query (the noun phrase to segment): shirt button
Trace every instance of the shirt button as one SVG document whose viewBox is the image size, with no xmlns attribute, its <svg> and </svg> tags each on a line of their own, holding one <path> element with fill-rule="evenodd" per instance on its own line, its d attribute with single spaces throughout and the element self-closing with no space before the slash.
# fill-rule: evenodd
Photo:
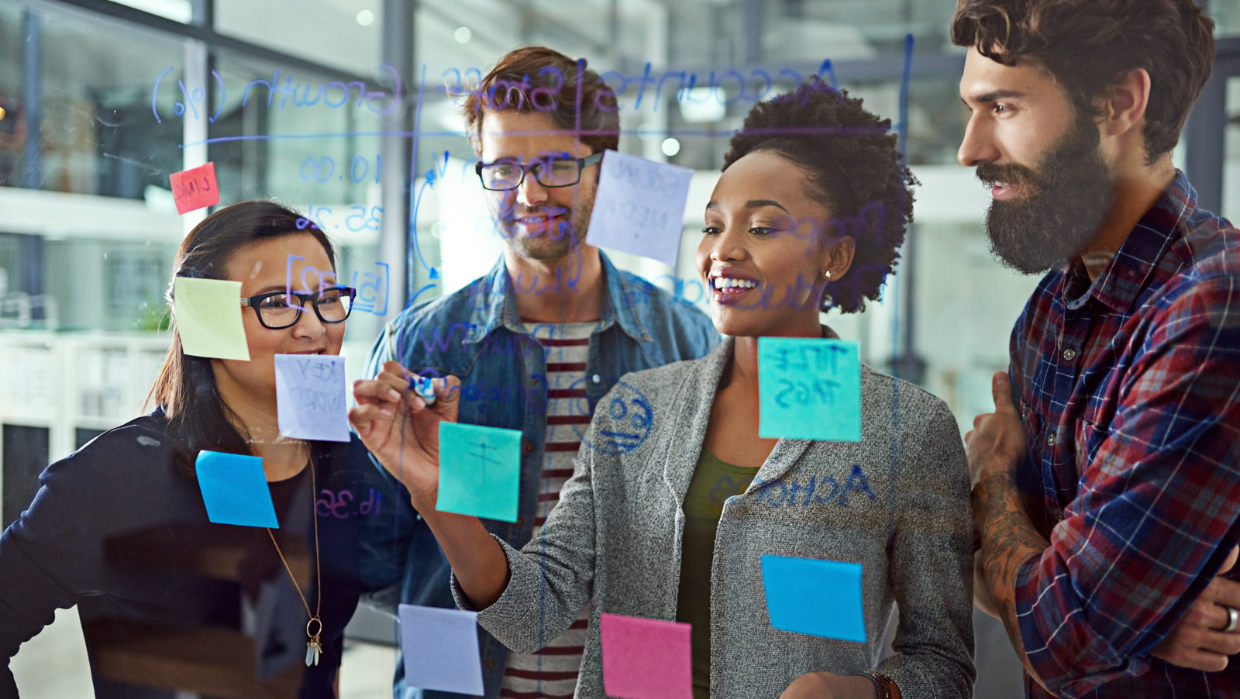
<svg viewBox="0 0 1240 699">
<path fill-rule="evenodd" d="M 1077 354 L 1076 350 L 1072 349 L 1065 349 L 1062 356 L 1065 360 L 1070 362 L 1074 360 Z"/>
<path fill-rule="evenodd" d="M 1047 445 L 1053 447 L 1056 443 L 1056 434 L 1052 434 L 1047 437 Z"/>
<path fill-rule="evenodd" d="M 531 441 L 527 439 L 522 439 L 522 446 L 523 452 L 527 454 L 532 453 L 534 448 Z"/>
<path fill-rule="evenodd" d="M 520 516 L 517 521 L 516 524 L 519 526 L 523 525 L 524 520 L 523 516 Z"/>
<path fill-rule="evenodd" d="M 601 382 L 601 376 L 597 374 L 593 374 L 592 379 L 593 383 L 597 384 Z"/>
</svg>

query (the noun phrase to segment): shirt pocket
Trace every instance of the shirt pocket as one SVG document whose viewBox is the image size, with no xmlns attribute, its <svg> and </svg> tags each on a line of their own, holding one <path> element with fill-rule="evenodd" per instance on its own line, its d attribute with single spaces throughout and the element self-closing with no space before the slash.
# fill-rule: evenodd
<svg viewBox="0 0 1240 699">
<path fill-rule="evenodd" d="M 1074 424 L 1074 440 L 1076 467 L 1077 473 L 1083 475 L 1092 462 L 1107 434 L 1106 430 L 1085 419 L 1077 419 Z"/>
</svg>

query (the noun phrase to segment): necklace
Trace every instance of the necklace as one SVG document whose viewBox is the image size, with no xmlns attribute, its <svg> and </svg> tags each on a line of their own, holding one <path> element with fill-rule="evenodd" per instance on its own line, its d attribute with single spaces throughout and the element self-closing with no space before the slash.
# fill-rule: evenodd
<svg viewBox="0 0 1240 699">
<path fill-rule="evenodd" d="M 317 523 L 317 513 L 314 509 L 314 495 L 318 492 L 315 478 L 315 466 L 311 455 L 309 467 L 311 471 L 312 487 L 312 515 L 315 537 L 316 591 L 316 610 L 312 613 L 298 583 L 282 553 L 270 528 L 266 528 L 270 538 L 306 610 L 309 620 L 306 627 L 306 633 L 308 638 L 305 662 L 306 666 L 318 665 L 320 657 L 323 652 L 321 637 L 323 626 L 319 613 L 321 609 L 322 594 L 319 543 Z"/>
</svg>

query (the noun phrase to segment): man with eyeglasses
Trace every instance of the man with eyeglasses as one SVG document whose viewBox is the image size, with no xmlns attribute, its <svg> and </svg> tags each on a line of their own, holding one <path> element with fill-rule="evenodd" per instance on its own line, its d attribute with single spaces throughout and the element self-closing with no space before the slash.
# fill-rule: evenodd
<svg viewBox="0 0 1240 699">
<path fill-rule="evenodd" d="M 530 46 L 507 54 L 464 101 L 463 111 L 479 162 L 475 167 L 504 243 L 504 254 L 492 271 L 453 294 L 408 309 L 388 325 L 372 351 L 365 375 L 374 376 L 390 359 L 422 375 L 455 375 L 461 379 L 459 422 L 519 430 L 523 433 L 518 520 L 514 523 L 484 519 L 489 531 L 519 549 L 535 538 L 573 470 L 573 459 L 584 441 L 590 449 L 634 449 L 638 443 L 593 444 L 584 436 L 595 407 L 624 374 L 706 355 L 719 340 L 708 316 L 634 275 L 618 270 L 601 251 L 585 242 L 604 150 L 618 147 L 619 119 L 616 97 L 595 73 L 556 51 Z M 536 654 L 511 653 L 486 632 L 479 630 L 486 697 L 569 697 L 574 691 L 589 620 L 587 607 L 566 634 L 547 641 Z M 400 579 L 401 603 L 456 608 L 449 585 L 450 568 L 428 528 L 413 512 L 406 492 L 398 530 L 365 533 L 362 545 L 390 552 L 389 579 Z M 634 441 L 649 433 L 649 411 L 642 418 L 643 395 L 626 395 L 619 407 L 634 414 Z M 460 696 L 405 686 L 403 661 L 396 670 L 395 696 L 407 698 Z"/>
</svg>

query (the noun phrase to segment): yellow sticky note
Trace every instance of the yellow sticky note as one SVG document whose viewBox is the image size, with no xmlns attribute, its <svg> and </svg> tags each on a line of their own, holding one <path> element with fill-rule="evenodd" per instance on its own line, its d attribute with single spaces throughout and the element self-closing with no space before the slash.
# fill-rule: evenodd
<svg viewBox="0 0 1240 699">
<path fill-rule="evenodd" d="M 184 353 L 193 356 L 249 361 L 250 357 L 241 314 L 241 282 L 179 277 L 174 281 L 174 314 Z"/>
</svg>

